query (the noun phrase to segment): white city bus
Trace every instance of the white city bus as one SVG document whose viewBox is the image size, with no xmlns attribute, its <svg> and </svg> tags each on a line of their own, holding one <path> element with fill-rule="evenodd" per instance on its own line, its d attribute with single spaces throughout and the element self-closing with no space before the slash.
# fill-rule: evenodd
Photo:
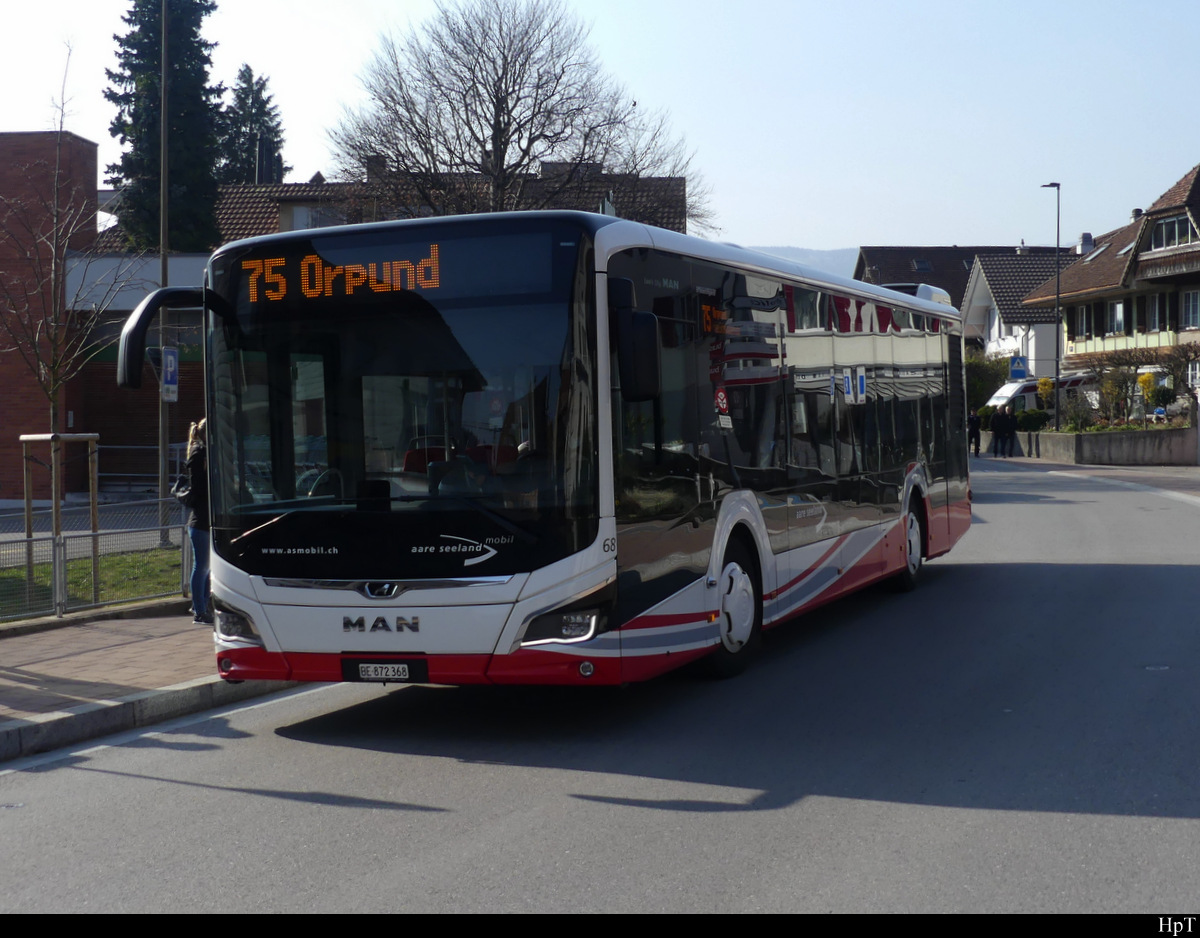
<svg viewBox="0 0 1200 938">
<path fill-rule="evenodd" d="M 167 288 L 149 296 L 127 321 L 120 342 L 119 383 L 140 385 L 146 332 L 160 307 L 204 307 L 216 660 L 223 678 L 382 682 L 614 684 L 648 678 L 703 656 L 722 675 L 741 670 L 764 629 L 884 577 L 911 588 L 924 559 L 946 553 L 970 525 L 960 318 L 950 306 L 809 270 L 778 259 L 610 217 L 571 212 L 534 212 L 417 220 L 286 233 L 230 243 L 210 258 L 204 288 Z"/>
</svg>

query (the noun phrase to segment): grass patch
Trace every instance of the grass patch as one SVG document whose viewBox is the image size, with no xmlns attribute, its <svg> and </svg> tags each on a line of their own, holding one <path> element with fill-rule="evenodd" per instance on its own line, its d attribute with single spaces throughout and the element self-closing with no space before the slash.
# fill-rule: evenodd
<svg viewBox="0 0 1200 938">
<path fill-rule="evenodd" d="M 99 603 L 109 603 L 180 594 L 181 550 L 173 546 L 118 554 L 102 554 L 99 563 Z M 27 582 L 25 565 L 0 569 L 0 619 L 16 619 L 53 613 L 52 571 L 50 562 L 34 564 L 32 578 Z M 90 605 L 96 601 L 93 590 L 91 557 L 68 560 L 67 569 L 68 607 Z"/>
</svg>

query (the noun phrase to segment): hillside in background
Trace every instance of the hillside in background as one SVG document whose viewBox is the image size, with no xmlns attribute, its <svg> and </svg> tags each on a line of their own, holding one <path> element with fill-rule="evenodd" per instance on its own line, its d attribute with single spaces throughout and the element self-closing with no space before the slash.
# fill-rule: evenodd
<svg viewBox="0 0 1200 938">
<path fill-rule="evenodd" d="M 858 253 L 858 248 L 850 248 L 831 250 L 818 250 L 781 246 L 758 246 L 751 249 L 783 258 L 825 272 L 840 275 L 848 278 L 852 276 Z"/>
</svg>

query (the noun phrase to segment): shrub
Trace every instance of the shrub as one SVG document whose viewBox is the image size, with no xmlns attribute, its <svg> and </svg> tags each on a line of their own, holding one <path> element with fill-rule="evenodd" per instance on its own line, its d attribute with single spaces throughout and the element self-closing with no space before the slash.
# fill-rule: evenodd
<svg viewBox="0 0 1200 938">
<path fill-rule="evenodd" d="M 1070 432 L 1081 432 L 1085 431 L 1096 422 L 1097 414 L 1090 404 L 1085 394 L 1076 394 L 1067 398 L 1063 409 L 1062 428 Z"/>
<path fill-rule="evenodd" d="M 964 363 L 968 410 L 974 410 L 983 406 L 992 395 L 1009 380 L 1009 362 L 1006 356 L 985 357 L 977 349 L 968 349 Z"/>
<path fill-rule="evenodd" d="M 1027 410 L 1017 414 L 1017 426 L 1019 431 L 1028 432 L 1037 432 L 1043 429 L 1050 421 L 1050 415 L 1047 411 L 1041 410 Z"/>
<path fill-rule="evenodd" d="M 1054 381 L 1048 377 L 1043 377 L 1038 380 L 1037 387 L 1037 393 L 1044 406 L 1049 407 L 1053 404 L 1055 386 Z"/>
<path fill-rule="evenodd" d="M 1167 406 L 1174 403 L 1177 395 L 1175 389 L 1167 386 L 1158 386 L 1153 388 L 1148 398 L 1148 405 L 1154 408 Z"/>
</svg>

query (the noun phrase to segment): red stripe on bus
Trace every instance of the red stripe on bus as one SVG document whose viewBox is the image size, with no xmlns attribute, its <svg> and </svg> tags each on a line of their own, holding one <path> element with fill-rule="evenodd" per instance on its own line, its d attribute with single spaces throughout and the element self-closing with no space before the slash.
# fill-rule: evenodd
<svg viewBox="0 0 1200 938">
<path fill-rule="evenodd" d="M 849 535 L 842 535 L 835 540 L 825 553 L 821 555 L 818 559 L 803 572 L 793 579 L 768 595 L 764 596 L 764 599 L 774 599 L 791 589 L 820 569 L 834 552 L 840 548 Z"/>
<path fill-rule="evenodd" d="M 638 616 L 621 626 L 619 630 L 627 630 L 656 628 L 687 624 L 707 624 L 717 615 L 716 611 L 709 612 L 702 611 L 677 614 L 659 614 Z"/>
</svg>

